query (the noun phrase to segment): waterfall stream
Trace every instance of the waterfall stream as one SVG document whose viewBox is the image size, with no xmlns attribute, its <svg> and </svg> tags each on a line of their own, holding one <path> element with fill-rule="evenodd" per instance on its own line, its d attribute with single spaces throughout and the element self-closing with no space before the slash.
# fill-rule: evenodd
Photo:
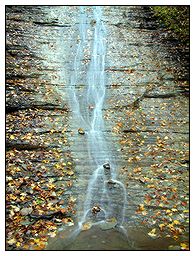
<svg viewBox="0 0 195 256">
<path fill-rule="evenodd" d="M 153 16 L 153 7 L 136 5 L 122 6 L 105 5 L 101 6 L 47 5 L 9 5 L 5 7 L 6 29 L 6 189 L 6 250 L 114 250 L 176 250 L 188 249 L 189 237 L 189 87 L 189 46 L 188 37 L 182 42 L 165 26 L 160 26 L 160 19 Z M 180 6 L 174 10 L 185 18 L 186 29 L 189 25 L 189 7 Z"/>
<path fill-rule="evenodd" d="M 75 121 L 80 128 L 84 129 L 84 135 L 79 135 L 84 137 L 88 153 L 87 157 L 91 168 L 91 174 L 88 182 L 88 186 L 82 207 L 83 210 L 78 217 L 79 230 L 83 224 L 90 221 L 94 224 L 101 223 L 112 218 L 114 218 L 119 226 L 123 226 L 126 200 L 126 192 L 123 183 L 117 180 L 117 168 L 112 151 L 113 145 L 108 144 L 104 135 L 104 122 L 102 110 L 104 102 L 106 90 L 105 82 L 106 78 L 105 73 L 106 45 L 106 30 L 102 18 L 102 8 L 99 6 L 93 6 L 93 20 L 86 16 L 86 7 L 80 7 L 79 32 L 79 40 L 74 60 L 74 65 L 71 78 L 70 95 L 71 105 Z M 86 66 L 83 62 L 88 47 L 90 47 L 90 53 L 89 62 Z M 82 82 L 85 82 L 83 95 L 79 95 L 77 88 Z M 93 29 L 91 44 L 89 44 L 88 34 Z"/>
</svg>

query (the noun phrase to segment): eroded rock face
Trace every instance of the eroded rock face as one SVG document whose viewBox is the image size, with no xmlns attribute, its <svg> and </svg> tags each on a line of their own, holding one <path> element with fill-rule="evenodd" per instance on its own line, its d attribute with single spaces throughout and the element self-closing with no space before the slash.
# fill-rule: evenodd
<svg viewBox="0 0 195 256">
<path fill-rule="evenodd" d="M 99 159 L 111 152 L 113 162 L 118 174 L 118 179 L 124 183 L 126 188 L 127 201 L 124 224 L 127 229 L 139 225 L 147 236 L 148 231 L 146 227 L 158 226 L 166 220 L 168 225 L 172 223 L 170 219 L 178 220 L 183 225 L 173 226 L 176 234 L 181 227 L 181 239 L 187 240 L 186 235 L 188 228 L 188 120 L 188 100 L 183 80 L 187 75 L 186 69 L 181 68 L 184 62 L 178 61 L 179 56 L 175 54 L 180 47 L 179 43 L 172 44 L 170 39 L 168 44 L 165 33 L 151 17 L 151 13 L 139 6 L 120 7 L 104 6 L 103 11 L 103 17 L 107 35 L 106 40 L 107 47 L 105 72 L 106 76 L 106 96 L 103 108 L 103 113 L 105 122 L 104 139 L 109 142 L 109 150 L 103 147 Z M 84 135 L 88 128 L 78 124 L 78 120 L 74 120 L 69 103 L 69 89 L 74 57 L 78 44 L 78 26 L 79 8 L 71 6 L 44 6 L 36 7 L 15 6 L 7 8 L 7 117 L 8 165 L 8 209 L 12 214 L 26 216 L 30 211 L 30 206 L 34 201 L 34 207 L 44 211 L 41 207 L 44 203 L 42 193 L 53 208 L 53 212 L 60 211 L 63 225 L 73 224 L 82 211 L 89 178 L 94 168 L 88 155 L 88 146 Z M 82 113 L 88 113 L 84 106 L 85 76 L 90 58 L 92 32 L 95 26 L 91 7 L 87 7 L 86 11 L 89 18 L 89 41 L 82 62 L 83 81 L 76 85 L 76 90 L 80 100 Z M 122 208 L 121 191 L 116 189 L 110 189 L 110 199 L 115 209 Z M 23 212 L 13 212 L 11 205 L 16 203 L 23 206 Z M 18 223 L 12 224 L 12 217 L 8 217 L 9 231 L 13 231 Z M 153 246 L 153 241 L 147 240 L 145 247 L 150 250 Z M 111 169 L 109 163 L 105 163 L 103 167 L 108 173 Z M 15 180 L 18 194 L 14 195 L 13 180 Z M 110 241 L 108 249 L 117 248 Z M 30 195 L 23 194 L 23 202 L 19 195 L 27 191 Z M 93 113 L 94 106 L 88 104 L 88 108 Z M 166 228 L 171 235 L 175 235 L 170 228 Z M 116 185 L 108 181 L 110 188 Z M 163 227 L 159 234 L 164 236 Z M 50 222 L 56 216 L 51 214 Z M 25 184 L 31 184 L 29 190 Z M 16 249 L 14 242 L 11 249 Z M 25 239 L 31 239 L 29 234 Z M 77 209 L 76 216 L 73 208 Z M 21 246 L 29 243 L 25 241 Z M 129 248 L 125 243 L 124 248 Z"/>
</svg>

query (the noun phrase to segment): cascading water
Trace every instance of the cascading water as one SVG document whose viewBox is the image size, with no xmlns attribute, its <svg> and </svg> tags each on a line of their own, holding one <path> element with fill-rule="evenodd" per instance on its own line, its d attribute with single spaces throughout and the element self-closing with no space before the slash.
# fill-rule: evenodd
<svg viewBox="0 0 195 256">
<path fill-rule="evenodd" d="M 83 224 L 89 221 L 95 224 L 102 222 L 114 217 L 120 227 L 123 225 L 126 200 L 126 192 L 123 183 L 117 180 L 116 166 L 111 148 L 113 148 L 112 145 L 108 144 L 104 135 L 104 122 L 102 110 L 106 91 L 105 82 L 105 69 L 106 47 L 106 30 L 102 20 L 102 7 L 93 7 L 93 21 L 86 14 L 86 7 L 80 7 L 79 37 L 79 41 L 74 60 L 74 66 L 71 81 L 70 97 L 72 101 L 71 104 L 73 113 L 78 126 L 84 128 L 85 132 L 84 138 L 87 146 L 88 158 L 91 170 L 88 186 L 84 200 L 82 209 L 82 212 L 78 218 L 79 229 L 81 229 Z M 90 61 L 88 65 L 83 64 L 84 55 L 87 48 L 91 48 Z M 86 84 L 82 98 L 80 97 L 76 88 L 82 82 Z M 92 43 L 89 45 L 88 35 L 89 29 L 93 29 Z"/>
</svg>

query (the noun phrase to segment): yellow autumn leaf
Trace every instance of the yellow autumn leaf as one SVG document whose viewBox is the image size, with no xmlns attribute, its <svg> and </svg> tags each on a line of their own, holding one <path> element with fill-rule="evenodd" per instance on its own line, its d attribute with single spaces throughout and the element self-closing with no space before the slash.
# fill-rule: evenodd
<svg viewBox="0 0 195 256">
<path fill-rule="evenodd" d="M 65 217 L 62 221 L 65 223 L 73 222 L 72 218 L 68 217 L 66 219 Z"/>
<path fill-rule="evenodd" d="M 15 138 L 14 134 L 13 136 L 12 134 L 10 137 L 10 140 L 14 140 Z"/>
<path fill-rule="evenodd" d="M 68 187 L 72 187 L 73 183 L 73 181 L 68 181 L 66 182 L 67 186 Z"/>
<path fill-rule="evenodd" d="M 65 127 L 61 132 L 62 134 L 66 132 L 67 129 Z"/>
<path fill-rule="evenodd" d="M 57 169 L 60 169 L 61 167 L 61 165 L 57 163 L 58 164 L 56 164 L 53 166 Z"/>
<path fill-rule="evenodd" d="M 167 225 L 171 231 L 174 231 L 175 230 L 174 225 L 172 222 L 171 224 L 169 224 Z"/>
<path fill-rule="evenodd" d="M 163 201 L 167 201 L 167 198 L 165 196 L 161 196 L 161 200 Z"/>
<path fill-rule="evenodd" d="M 46 160 L 42 160 L 43 163 L 49 163 L 51 161 L 44 159 Z"/>
<path fill-rule="evenodd" d="M 74 221 L 70 218 L 69 217 L 67 218 L 62 219 L 62 222 L 69 226 L 73 226 L 74 225 Z"/>
<path fill-rule="evenodd" d="M 69 171 L 68 171 L 65 173 L 69 176 L 73 176 L 74 174 L 75 173 L 71 170 Z"/>
<path fill-rule="evenodd" d="M 92 224 L 90 222 L 86 222 L 88 223 L 84 223 L 82 226 L 82 229 L 83 231 L 88 230 L 92 227 Z"/>
<path fill-rule="evenodd" d="M 46 244 L 45 242 L 40 242 L 39 244 L 34 246 L 33 249 L 34 250 L 43 250 L 45 248 Z"/>
<path fill-rule="evenodd" d="M 69 199 L 69 203 L 73 203 L 76 202 L 77 199 L 71 196 Z"/>
<path fill-rule="evenodd" d="M 155 188 L 155 185 L 153 184 L 149 184 L 151 185 L 147 185 L 147 188 Z"/>
<path fill-rule="evenodd" d="M 155 238 L 157 237 L 156 230 L 156 228 L 155 228 L 151 230 L 148 234 L 150 237 Z"/>
<path fill-rule="evenodd" d="M 123 124 L 120 122 L 119 122 L 117 124 L 119 127 L 123 127 Z"/>
<path fill-rule="evenodd" d="M 55 237 L 56 235 L 56 231 L 48 233 L 49 236 L 51 237 Z"/>
<path fill-rule="evenodd" d="M 139 207 L 139 211 L 144 211 L 145 210 L 144 205 L 145 204 L 140 204 Z"/>
<path fill-rule="evenodd" d="M 177 225 L 180 224 L 180 221 L 176 220 L 174 220 L 173 223 Z"/>
<path fill-rule="evenodd" d="M 16 239 L 15 238 L 11 238 L 13 239 L 8 240 L 8 244 L 11 245 L 15 244 L 16 243 Z"/>
<path fill-rule="evenodd" d="M 19 243 L 18 241 L 16 244 L 17 247 L 20 247 L 21 245 L 20 241 Z"/>
<path fill-rule="evenodd" d="M 15 201 L 17 198 L 15 195 L 11 194 L 10 195 L 10 199 Z"/>
<path fill-rule="evenodd" d="M 49 189 L 55 188 L 56 186 L 54 184 L 50 183 L 48 183 L 47 186 Z"/>
<path fill-rule="evenodd" d="M 186 250 L 188 250 L 188 245 L 185 243 L 180 243 L 181 249 Z"/>
<path fill-rule="evenodd" d="M 21 195 L 20 200 L 24 201 L 26 198 L 27 197 L 22 196 Z"/>
<path fill-rule="evenodd" d="M 141 172 L 142 168 L 140 167 L 136 167 L 138 168 L 134 168 L 133 172 L 136 173 Z"/>
<path fill-rule="evenodd" d="M 143 216 L 145 216 L 149 213 L 147 211 L 143 211 L 141 212 Z"/>
<path fill-rule="evenodd" d="M 159 224 L 159 227 L 161 231 L 162 231 L 165 226 L 165 224 Z"/>
<path fill-rule="evenodd" d="M 37 244 L 41 241 L 40 240 L 39 238 L 34 238 L 34 241 L 33 242 Z"/>
<path fill-rule="evenodd" d="M 25 244 L 23 247 L 23 249 L 28 250 L 29 249 L 29 245 Z"/>
</svg>

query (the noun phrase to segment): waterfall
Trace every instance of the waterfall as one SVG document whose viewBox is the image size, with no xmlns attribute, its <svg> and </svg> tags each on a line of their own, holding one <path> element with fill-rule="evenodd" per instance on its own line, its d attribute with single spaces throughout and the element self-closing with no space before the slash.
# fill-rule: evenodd
<svg viewBox="0 0 195 256">
<path fill-rule="evenodd" d="M 106 38 L 106 30 L 102 18 L 102 7 L 98 6 L 93 6 L 93 19 L 91 20 L 87 17 L 86 8 L 81 6 L 80 9 L 79 36 L 78 46 L 75 54 L 72 74 L 71 79 L 70 99 L 73 113 L 78 126 L 84 128 L 85 133 L 84 138 L 86 145 L 88 154 L 87 157 L 91 167 L 89 181 L 83 204 L 83 211 L 79 218 L 79 227 L 82 227 L 83 223 L 90 221 L 97 224 L 110 218 L 115 217 L 119 226 L 122 226 L 124 218 L 126 199 L 126 192 L 123 183 L 117 180 L 116 165 L 113 160 L 112 149 L 111 151 L 112 145 L 108 144 L 104 135 L 104 121 L 102 112 L 106 91 L 105 80 Z M 87 47 L 90 47 L 90 63 L 85 65 L 82 62 L 84 58 L 84 54 Z M 81 82 L 85 83 L 85 88 L 81 99 L 76 88 Z M 91 43 L 89 46 L 88 33 L 89 30 L 93 30 Z"/>
</svg>

